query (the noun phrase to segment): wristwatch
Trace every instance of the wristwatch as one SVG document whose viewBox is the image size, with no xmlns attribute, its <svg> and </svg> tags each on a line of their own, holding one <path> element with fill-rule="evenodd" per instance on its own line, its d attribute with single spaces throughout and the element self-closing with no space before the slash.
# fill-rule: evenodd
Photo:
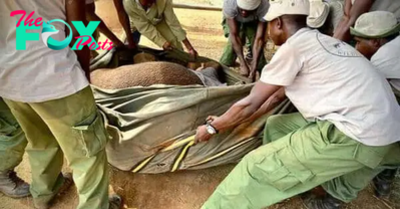
<svg viewBox="0 0 400 209">
<path fill-rule="evenodd" d="M 206 128 L 207 132 L 211 135 L 214 135 L 218 133 L 218 130 L 213 126 L 209 123 L 206 124 Z"/>
</svg>

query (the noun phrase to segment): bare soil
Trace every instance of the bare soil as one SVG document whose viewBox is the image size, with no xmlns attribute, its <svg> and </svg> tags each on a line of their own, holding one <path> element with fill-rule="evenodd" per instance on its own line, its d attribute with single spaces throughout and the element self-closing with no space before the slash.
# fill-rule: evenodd
<svg viewBox="0 0 400 209">
<path fill-rule="evenodd" d="M 125 208 L 138 209 L 198 209 L 212 193 L 216 187 L 234 166 L 228 165 L 210 169 L 153 175 L 134 174 L 110 169 L 111 178 L 110 190 L 123 196 L 125 203 Z M 226 42 L 220 25 L 222 16 L 220 12 L 189 10 L 176 9 L 177 16 L 188 33 L 189 38 L 200 54 L 212 58 L 217 59 L 221 56 L 223 47 Z M 372 189 L 368 188 L 360 194 L 358 199 L 344 207 L 348 209 L 400 209 L 400 181 L 399 179 L 393 197 L 389 200 L 383 200 L 376 198 L 372 195 Z M 116 12 L 113 6 L 112 0 L 97 0 L 96 5 L 99 16 L 103 18 L 108 26 L 118 35 L 122 35 L 122 30 L 117 17 Z M 31 198 L 26 198 L 18 200 L 10 199 L 0 193 L 0 209 L 28 209 L 33 207 Z M 57 209 L 75 209 L 78 201 L 74 186 L 64 194 L 58 197 L 54 206 Z M 270 209 L 303 209 L 301 200 L 296 197 L 280 204 L 270 207 Z M 30 180 L 30 166 L 26 158 L 17 169 L 18 174 L 29 182 Z M 220 6 L 223 0 L 174 0 L 178 3 L 193 3 Z M 149 46 L 156 47 L 151 42 L 143 38 L 141 44 Z"/>
</svg>

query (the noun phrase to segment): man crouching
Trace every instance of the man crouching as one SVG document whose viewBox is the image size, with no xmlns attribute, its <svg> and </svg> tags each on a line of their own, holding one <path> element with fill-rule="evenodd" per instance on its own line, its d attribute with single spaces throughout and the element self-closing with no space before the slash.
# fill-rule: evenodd
<svg viewBox="0 0 400 209">
<path fill-rule="evenodd" d="M 340 208 L 343 202 L 349 202 L 357 196 L 347 193 L 345 187 L 355 185 L 364 189 L 373 177 L 383 170 L 383 166 L 395 166 L 400 164 L 399 145 L 400 109 L 388 83 L 360 53 L 350 46 L 338 40 L 307 28 L 306 22 L 309 11 L 309 0 L 276 0 L 270 2 L 270 8 L 265 18 L 269 23 L 268 27 L 270 36 L 274 43 L 281 46 L 270 63 L 264 67 L 260 81 L 256 83 L 250 95 L 234 105 L 220 117 L 211 117 L 207 125 L 198 127 L 196 137 L 197 141 L 208 141 L 215 134 L 236 126 L 245 121 L 262 115 L 273 108 L 287 96 L 301 113 L 278 115 L 268 119 L 264 134 L 264 145 L 246 156 L 222 183 L 204 205 L 202 209 L 246 209 L 251 208 L 258 209 L 270 206 L 283 200 L 308 191 L 320 185 L 328 192 L 327 196 L 319 198 L 308 196 L 303 203 L 310 209 L 333 209 Z M 326 182 L 330 182 L 331 188 L 326 188 Z"/>
</svg>

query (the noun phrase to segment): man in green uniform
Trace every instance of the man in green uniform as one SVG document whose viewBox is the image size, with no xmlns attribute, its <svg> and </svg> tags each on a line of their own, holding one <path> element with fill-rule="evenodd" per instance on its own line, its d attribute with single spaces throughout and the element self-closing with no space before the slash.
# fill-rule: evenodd
<svg viewBox="0 0 400 209">
<path fill-rule="evenodd" d="M 346 186 L 355 184 L 364 189 L 374 177 L 386 168 L 399 166 L 400 162 L 399 130 L 400 124 L 400 109 L 388 83 L 362 55 L 346 43 L 308 28 L 306 22 L 309 11 L 309 0 L 270 0 L 270 8 L 265 18 L 269 23 L 268 27 L 271 39 L 280 47 L 269 64 L 264 67 L 260 81 L 256 83 L 250 95 L 234 105 L 222 116 L 210 118 L 207 124 L 197 129 L 196 137 L 197 141 L 207 141 L 215 134 L 236 126 L 247 120 L 256 118 L 274 108 L 286 95 L 298 109 L 300 113 L 273 116 L 267 120 L 264 136 L 264 145 L 248 154 L 227 177 L 203 206 L 203 209 L 257 209 L 264 208 L 296 195 L 304 193 L 320 185 L 329 193 L 324 197 L 304 196 L 304 204 L 311 209 L 339 209 L 343 202 L 350 202 L 354 196 L 347 193 Z M 331 188 L 327 188 L 325 182 L 330 182 Z"/>
<path fill-rule="evenodd" d="M 26 197 L 30 195 L 29 189 L 29 185 L 17 176 L 14 170 L 16 166 L 18 166 L 22 160 L 22 159 L 27 143 L 25 136 L 18 123 L 12 114 L 8 107 L 0 97 L 0 166 L 0 191 L 6 195 L 13 198 L 19 198 Z"/>
<path fill-rule="evenodd" d="M 263 18 L 267 12 L 269 7 L 268 0 L 224 0 L 223 9 L 223 13 L 224 17 L 223 22 L 224 35 L 230 39 L 224 49 L 223 55 L 220 59 L 220 63 L 229 66 L 234 66 L 237 58 L 239 59 L 240 67 L 240 74 L 244 76 L 248 76 L 252 79 L 254 79 L 258 70 L 262 69 L 266 62 L 263 50 L 265 43 L 266 22 Z M 249 43 L 249 51 L 250 59 L 246 60 L 243 51 L 243 46 L 247 43 Z"/>
<path fill-rule="evenodd" d="M 137 36 L 143 35 L 157 45 L 165 50 L 170 50 L 174 48 L 176 49 L 183 50 L 182 42 L 184 44 L 189 54 L 196 58 L 199 55 L 192 45 L 187 37 L 186 31 L 182 27 L 173 9 L 173 4 L 172 0 L 114 0 L 114 3 L 118 11 L 119 19 L 127 35 L 128 42 L 134 42 L 134 39 L 138 39 Z"/>
<path fill-rule="evenodd" d="M 395 18 L 400 18 L 400 1 L 396 0 L 340 0 L 344 2 L 344 14 L 341 20 L 338 24 L 334 34 L 334 37 L 340 40 L 348 42 L 353 42 L 352 37 L 350 33 L 350 28 L 354 25 L 356 21 L 361 15 L 370 11 L 388 11 L 393 13 L 397 17 Z"/>
<path fill-rule="evenodd" d="M 365 13 L 358 18 L 355 24 L 355 27 L 350 29 L 351 35 L 355 37 L 356 43 L 356 49 L 363 54 L 390 83 L 395 94 L 400 102 L 400 34 L 399 36 L 400 28 L 400 24 L 393 13 L 384 11 L 375 11 L 373 12 Z M 373 181 L 375 192 L 378 197 L 386 197 L 390 194 L 391 188 L 397 169 L 388 169 L 378 175 Z"/>
<path fill-rule="evenodd" d="M 101 117 L 96 106 L 92 92 L 88 81 L 90 77 L 89 62 L 89 50 L 86 46 L 81 50 L 72 51 L 69 47 L 58 50 L 53 50 L 46 46 L 40 38 L 41 28 L 33 26 L 29 30 L 31 41 L 22 41 L 17 38 L 17 30 L 22 30 L 27 26 L 22 22 L 18 29 L 15 24 L 19 19 L 21 15 L 10 15 L 13 11 L 22 10 L 32 14 L 30 18 L 35 19 L 41 18 L 45 22 L 55 19 L 65 20 L 70 26 L 72 21 L 82 21 L 86 26 L 85 7 L 85 1 L 77 0 L 59 0 L 47 1 L 44 5 L 42 0 L 15 0 L 11 1 L 0 1 L 0 14 L 4 16 L 0 20 L 0 64 L 0 96 L 8 106 L 23 130 L 29 143 L 26 149 L 31 167 L 32 179 L 30 190 L 35 208 L 40 209 L 47 209 L 51 207 L 51 203 L 63 186 L 69 184 L 70 179 L 65 177 L 61 172 L 65 157 L 73 173 L 73 177 L 79 196 L 79 202 L 78 209 L 117 209 L 121 207 L 121 201 L 119 197 L 108 198 L 108 190 L 109 184 L 107 159 L 105 148 L 108 137 Z M 61 32 L 51 35 L 56 40 L 65 40 L 64 24 L 52 23 Z M 18 163 L 23 143 L 18 146 L 18 155 L 13 155 Z M 26 50 L 17 50 L 16 42 L 25 45 Z M 73 26 L 72 37 L 80 35 Z M 73 39 L 71 46 L 78 40 Z"/>
</svg>

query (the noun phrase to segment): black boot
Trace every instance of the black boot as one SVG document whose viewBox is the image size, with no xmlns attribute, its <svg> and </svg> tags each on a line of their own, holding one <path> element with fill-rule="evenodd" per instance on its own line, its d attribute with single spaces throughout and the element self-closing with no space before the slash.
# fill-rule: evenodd
<svg viewBox="0 0 400 209">
<path fill-rule="evenodd" d="M 322 197 L 317 197 L 309 193 L 306 193 L 308 194 L 302 196 L 302 199 L 304 204 L 307 209 L 340 209 L 343 203 L 343 202 L 335 198 L 328 194 Z"/>
<path fill-rule="evenodd" d="M 109 209 L 121 209 L 123 205 L 122 204 L 122 198 L 118 195 L 114 194 L 109 197 Z"/>
<path fill-rule="evenodd" d="M 374 191 L 375 195 L 380 198 L 389 196 L 389 195 L 391 191 L 391 187 L 396 175 L 397 171 L 397 169 L 388 169 L 386 170 L 385 170 L 379 174 L 373 179 L 373 183 Z"/>
<path fill-rule="evenodd" d="M 4 172 L 0 172 L 0 192 L 4 193 L 7 196 L 14 198 L 21 198 L 25 197 L 30 196 L 29 185 L 24 181 L 18 177 L 15 171 L 12 170 Z"/>
</svg>

